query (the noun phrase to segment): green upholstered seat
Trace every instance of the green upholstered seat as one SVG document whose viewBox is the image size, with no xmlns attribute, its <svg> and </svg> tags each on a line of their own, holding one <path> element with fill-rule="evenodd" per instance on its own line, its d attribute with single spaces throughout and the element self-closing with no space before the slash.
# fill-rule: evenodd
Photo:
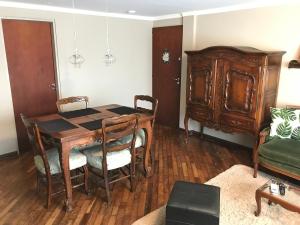
<svg viewBox="0 0 300 225">
<path fill-rule="evenodd" d="M 99 147 L 101 145 L 101 141 L 96 141 L 94 142 L 84 146 L 77 146 L 73 147 L 74 150 L 83 151 L 86 149 L 88 149 L 92 147 L 97 147 L 95 146 Z"/>
<path fill-rule="evenodd" d="M 48 161 L 50 168 L 50 173 L 52 174 L 56 174 L 61 172 L 61 168 L 60 163 L 58 150 L 57 148 L 53 148 L 46 151 Z M 72 150 L 70 153 L 69 158 L 69 164 L 70 170 L 76 169 L 81 167 L 87 164 L 87 159 L 85 155 L 80 152 L 76 150 Z M 45 175 L 45 167 L 41 156 L 37 154 L 34 158 L 35 165 L 39 172 L 40 172 Z"/>
<path fill-rule="evenodd" d="M 143 129 L 139 129 L 137 132 L 136 136 L 135 147 L 136 148 L 138 148 L 145 145 L 145 131 Z M 132 139 L 132 135 L 129 135 L 125 137 L 120 140 L 121 143 L 126 144 L 124 143 L 129 143 L 131 140 Z"/>
<path fill-rule="evenodd" d="M 122 167 L 131 163 L 131 154 L 129 149 L 124 149 L 124 150 L 113 152 L 108 152 L 107 155 L 107 170 L 111 170 Z M 102 165 L 103 155 L 102 146 L 94 146 L 84 150 L 82 153 L 86 155 L 88 164 L 93 167 L 98 169 L 102 169 Z M 111 146 L 116 144 L 120 145 L 122 143 L 118 142 L 114 142 Z"/>
<path fill-rule="evenodd" d="M 263 163 L 267 163 L 272 165 L 292 172 L 296 174 L 300 175 L 300 142 L 296 140 L 290 139 L 281 139 L 276 137 L 274 138 L 273 138 L 267 142 L 259 146 L 259 161 Z"/>
</svg>

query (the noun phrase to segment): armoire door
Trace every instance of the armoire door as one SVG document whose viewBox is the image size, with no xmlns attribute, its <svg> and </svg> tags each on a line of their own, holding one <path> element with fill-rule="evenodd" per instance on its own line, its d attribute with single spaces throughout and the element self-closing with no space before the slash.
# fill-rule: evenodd
<svg viewBox="0 0 300 225">
<path fill-rule="evenodd" d="M 188 60 L 189 60 L 188 76 L 187 93 L 187 105 L 192 106 L 190 110 L 191 116 L 193 118 L 197 117 L 196 119 L 212 120 L 213 118 L 214 99 L 215 91 L 215 81 L 216 77 L 215 70 L 215 66 L 216 60 L 203 56 L 190 56 Z"/>
<path fill-rule="evenodd" d="M 48 22 L 4 19 L 2 20 L 3 31 L 6 53 L 10 82 L 14 112 L 17 134 L 19 150 L 22 152 L 30 149 L 25 127 L 21 121 L 20 112 L 29 117 L 45 114 L 53 113 L 57 111 L 56 106 L 57 97 L 55 75 L 55 67 L 52 23 Z"/>
<path fill-rule="evenodd" d="M 259 67 L 237 62 L 238 61 L 233 62 L 229 60 L 223 60 L 222 72 L 220 71 L 219 83 L 222 83 L 221 94 L 220 115 L 219 119 L 221 124 L 225 125 L 238 127 L 239 126 L 246 130 L 253 130 L 254 123 L 256 115 L 257 94 L 258 84 Z"/>
</svg>

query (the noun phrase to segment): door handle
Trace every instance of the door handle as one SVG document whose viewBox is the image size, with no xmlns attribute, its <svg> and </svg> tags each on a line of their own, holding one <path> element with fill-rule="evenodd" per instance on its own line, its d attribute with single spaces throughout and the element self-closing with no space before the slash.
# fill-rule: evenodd
<svg viewBox="0 0 300 225">
<path fill-rule="evenodd" d="M 53 90 L 56 90 L 56 84 L 54 83 L 50 84 L 49 83 L 49 87 Z"/>
<path fill-rule="evenodd" d="M 180 82 L 180 78 L 178 77 L 176 78 L 174 78 L 172 79 L 176 81 L 176 85 L 177 83 L 179 86 Z"/>
</svg>

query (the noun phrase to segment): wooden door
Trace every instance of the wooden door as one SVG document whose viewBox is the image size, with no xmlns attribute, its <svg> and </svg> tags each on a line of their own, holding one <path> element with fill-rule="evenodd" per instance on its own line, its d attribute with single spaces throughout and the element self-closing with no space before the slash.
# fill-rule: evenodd
<svg viewBox="0 0 300 225">
<path fill-rule="evenodd" d="M 12 96 L 16 126 L 19 150 L 22 152 L 30 149 L 25 128 L 20 118 L 20 113 L 24 113 L 28 117 L 57 112 L 56 103 L 57 97 L 55 75 L 55 67 L 52 23 L 48 22 L 32 21 L 19 20 L 3 19 L 2 22 L 5 45 Z"/>
<path fill-rule="evenodd" d="M 178 128 L 179 124 L 180 89 L 181 69 L 182 45 L 182 26 L 173 26 L 169 27 L 165 27 L 153 28 L 153 96 L 158 99 L 159 103 L 158 108 L 157 117 L 156 121 L 161 124 L 163 124 L 172 127 Z"/>
</svg>

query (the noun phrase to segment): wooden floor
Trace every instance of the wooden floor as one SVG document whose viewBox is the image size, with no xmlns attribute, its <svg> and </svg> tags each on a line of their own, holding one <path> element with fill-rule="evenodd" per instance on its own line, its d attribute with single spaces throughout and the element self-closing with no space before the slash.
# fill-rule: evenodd
<svg viewBox="0 0 300 225">
<path fill-rule="evenodd" d="M 114 225 L 129 225 L 134 221 L 151 211 L 166 203 L 171 189 L 176 180 L 183 180 L 203 183 L 227 169 L 233 165 L 240 164 L 250 165 L 251 155 L 251 150 L 239 146 L 219 144 L 215 142 L 202 140 L 197 136 L 191 136 L 188 144 L 184 144 L 184 137 L 183 132 L 160 126 L 156 127 L 153 147 L 155 151 L 155 164 L 154 175 L 150 178 L 145 178 L 139 171 L 137 179 L 137 189 L 133 194 L 129 190 L 129 182 L 125 181 L 115 185 L 112 194 L 113 202 L 109 208 L 103 199 L 105 191 L 100 189 L 89 196 L 85 195 L 81 190 L 75 190 L 73 196 L 73 202 L 74 208 L 71 213 L 66 213 L 63 209 L 63 204 L 64 194 L 60 195 L 54 198 L 51 206 L 48 210 L 44 208 L 46 200 L 44 192 L 37 194 L 35 187 L 35 177 L 36 173 L 31 154 L 27 153 L 19 157 L 5 158 L 0 160 L 0 224 L 5 224 L 9 225 L 16 224 L 36 224 L 40 225 L 45 224 L 81 224 Z"/>
</svg>

